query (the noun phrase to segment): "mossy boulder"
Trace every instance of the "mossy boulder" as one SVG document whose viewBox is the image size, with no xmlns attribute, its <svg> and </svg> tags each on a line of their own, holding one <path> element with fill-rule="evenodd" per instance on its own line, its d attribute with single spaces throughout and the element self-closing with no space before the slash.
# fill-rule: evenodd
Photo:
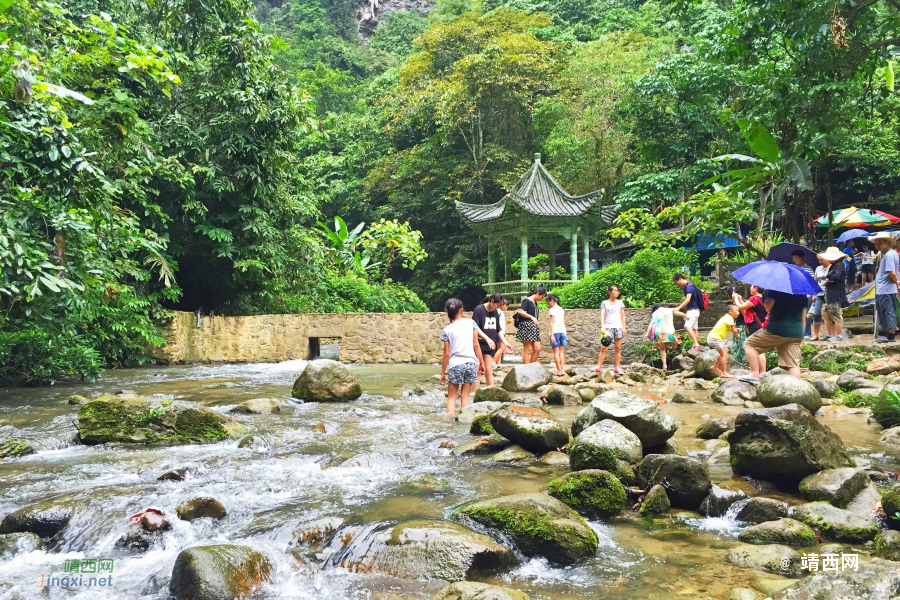
<svg viewBox="0 0 900 600">
<path fill-rule="evenodd" d="M 273 569 L 269 560 L 265 555 L 247 546 L 229 545 L 214 545 L 189 548 L 180 552 L 176 559 L 169 585 L 169 591 L 177 600 L 217 600 L 245 598 L 253 594 L 259 586 L 270 579 Z"/>
<path fill-rule="evenodd" d="M 791 518 L 783 518 L 778 520 L 764 522 L 747 528 L 739 534 L 739 540 L 744 543 L 757 544 L 780 544 L 790 546 L 807 547 L 817 545 L 819 540 L 814 531 L 807 525 Z"/>
<path fill-rule="evenodd" d="M 724 433 L 732 429 L 734 425 L 734 419 L 720 418 L 712 418 L 707 420 L 696 429 L 695 436 L 701 439 L 717 439 Z"/>
<path fill-rule="evenodd" d="M 432 598 L 432 600 L 529 600 L 529 596 L 522 592 L 504 587 L 491 585 L 484 583 L 464 581 L 454 583 L 443 588 L 436 594 Z"/>
<path fill-rule="evenodd" d="M 581 514 L 594 518 L 607 518 L 613 516 L 623 509 L 626 499 L 626 493 L 624 487 L 618 478 L 610 472 L 596 469 L 592 469 L 568 473 L 559 478 L 552 480 L 548 485 L 548 492 L 550 496 L 558 499 Z"/>
<path fill-rule="evenodd" d="M 324 402 L 343 402 L 355 400 L 363 394 L 359 383 L 346 366 L 339 362 L 331 360 L 320 359 L 310 361 L 295 382 L 292 389 L 292 397 L 307 401 Z"/>
<path fill-rule="evenodd" d="M 513 405 L 491 413 L 490 418 L 491 425 L 498 434 L 530 451 L 537 453 L 544 453 L 568 445 L 569 437 L 566 427 L 552 415 L 540 409 Z"/>
<path fill-rule="evenodd" d="M 14 458 L 29 455 L 36 452 L 26 440 L 18 438 L 11 439 L 3 440 L 0 444 L 0 459 L 9 458 Z"/>
<path fill-rule="evenodd" d="M 637 482 L 642 488 L 651 482 L 660 483 L 665 482 L 672 506 L 690 510 L 697 510 L 709 491 L 711 484 L 709 470 L 706 464 L 694 458 L 674 455 L 656 455 L 645 456 L 637 471 Z"/>
<path fill-rule="evenodd" d="M 33 533 L 41 537 L 52 537 L 61 531 L 68 524 L 74 513 L 73 506 L 67 503 L 61 503 L 53 501 L 46 501 L 31 506 L 25 507 L 7 515 L 0 523 L 0 534 L 21 533 Z"/>
<path fill-rule="evenodd" d="M 639 514 L 646 516 L 665 515 L 671 508 L 671 504 L 665 489 L 662 485 L 653 485 L 645 496 L 638 510 Z"/>
<path fill-rule="evenodd" d="M 788 506 L 785 502 L 771 498 L 763 497 L 752 497 L 742 506 L 738 510 L 735 516 L 735 520 L 750 523 L 759 523 L 777 520 L 787 516 L 788 512 Z"/>
<path fill-rule="evenodd" d="M 729 436 L 731 468 L 737 475 L 749 475 L 788 485 L 795 485 L 805 477 L 823 470 L 855 466 L 840 438 L 826 426 L 818 422 L 808 410 L 797 403 L 773 408 L 753 409 L 742 412 L 735 420 L 735 428 Z"/>
<path fill-rule="evenodd" d="M 470 427 L 470 434 L 480 436 L 489 435 L 495 432 L 490 422 L 490 414 L 483 414 L 474 418 Z"/>
<path fill-rule="evenodd" d="M 43 549 L 43 540 L 38 535 L 28 532 L 20 532 L 18 533 L 10 533 L 0 535 L 0 556 L 7 554 L 16 554 L 20 552 L 31 552 L 35 550 Z"/>
<path fill-rule="evenodd" d="M 548 405 L 579 405 L 583 404 L 581 395 L 571 387 L 560 385 L 551 385 L 544 396 Z"/>
<path fill-rule="evenodd" d="M 198 497 L 186 501 L 180 504 L 176 508 L 176 512 L 179 518 L 185 521 L 191 521 L 202 518 L 211 518 L 219 520 L 223 519 L 227 514 L 227 510 L 218 500 L 208 497 Z"/>
<path fill-rule="evenodd" d="M 618 422 L 636 435 L 644 446 L 660 445 L 673 436 L 678 428 L 677 422 L 662 410 L 656 402 L 646 398 L 640 398 L 630 393 L 619 390 L 612 390 L 599 395 L 577 415 L 572 425 L 572 434 L 576 436 L 592 425 L 606 419 Z"/>
<path fill-rule="evenodd" d="M 485 527 L 510 540 L 525 557 L 544 557 L 552 563 L 565 565 L 574 563 L 581 559 L 594 556 L 598 546 L 598 537 L 580 515 L 561 501 L 543 494 L 518 494 L 489 500 L 472 502 L 463 505 L 452 511 L 453 518 L 464 523 L 469 522 Z"/>
<path fill-rule="evenodd" d="M 473 396 L 473 403 L 488 402 L 496 402 L 505 403 L 510 401 L 510 395 L 508 391 L 498 386 L 480 386 Z"/>
<path fill-rule="evenodd" d="M 757 389 L 757 399 L 764 407 L 769 408 L 793 404 L 797 404 L 814 413 L 822 407 L 822 399 L 817 389 L 809 381 L 786 374 L 767 377 L 761 380 Z"/>
<path fill-rule="evenodd" d="M 808 501 L 826 501 L 840 508 L 846 508 L 857 495 L 870 484 L 870 479 L 864 470 L 850 467 L 824 470 L 804 478 L 798 485 L 801 496 Z"/>
<path fill-rule="evenodd" d="M 612 472 L 622 481 L 628 485 L 634 482 L 632 467 L 642 459 L 642 446 L 638 437 L 622 425 L 612 420 L 604 420 L 585 429 L 576 437 L 569 449 L 569 456 L 572 469 L 578 471 L 590 469 L 598 469 Z"/>
<path fill-rule="evenodd" d="M 886 560 L 896 561 L 900 561 L 900 531 L 888 530 L 879 533 L 875 538 L 875 555 Z"/>
<path fill-rule="evenodd" d="M 538 388 L 551 382 L 552 376 L 550 372 L 539 363 L 514 364 L 504 378 L 501 387 L 508 392 L 525 392 L 534 391 Z"/>
<path fill-rule="evenodd" d="M 212 442 L 228 439 L 236 439 L 247 433 L 247 428 L 230 417 L 200 406 L 187 402 L 160 400 L 128 394 L 98 398 L 80 407 L 77 414 L 77 426 L 81 443 L 88 445 L 93 445 L 112 442 L 136 443 L 159 442 Z"/>
<path fill-rule="evenodd" d="M 89 400 L 87 397 L 80 395 L 71 395 L 68 400 L 68 404 L 73 405 L 78 405 L 83 404 L 89 402 Z"/>
<path fill-rule="evenodd" d="M 793 507 L 790 513 L 791 517 L 808 525 L 818 530 L 826 540 L 843 543 L 863 543 L 873 539 L 878 532 L 878 527 L 873 518 L 836 507 L 826 502 L 813 502 Z"/>
<path fill-rule="evenodd" d="M 887 523 L 890 528 L 895 529 L 900 529 L 900 517 L 896 518 L 890 518 L 900 514 L 900 483 L 896 483 L 890 488 L 882 492 L 882 496 L 881 500 L 883 512 L 888 516 Z"/>
</svg>

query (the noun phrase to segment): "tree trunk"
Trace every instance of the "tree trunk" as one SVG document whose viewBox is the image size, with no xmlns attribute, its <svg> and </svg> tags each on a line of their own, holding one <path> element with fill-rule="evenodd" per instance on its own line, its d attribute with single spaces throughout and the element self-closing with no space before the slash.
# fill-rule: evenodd
<svg viewBox="0 0 900 600">
<path fill-rule="evenodd" d="M 756 228 L 757 232 L 762 232 L 764 229 L 764 223 L 767 205 L 768 201 L 772 194 L 773 190 L 771 185 L 767 185 L 760 188 L 759 192 L 760 198 L 760 208 Z"/>
<path fill-rule="evenodd" d="M 834 246 L 834 237 L 833 232 L 834 228 L 833 201 L 830 173 L 831 169 L 831 162 L 830 158 L 826 160 L 825 169 L 825 189 L 827 205 L 828 225 L 828 232 L 827 236 L 828 242 L 828 246 Z"/>
</svg>

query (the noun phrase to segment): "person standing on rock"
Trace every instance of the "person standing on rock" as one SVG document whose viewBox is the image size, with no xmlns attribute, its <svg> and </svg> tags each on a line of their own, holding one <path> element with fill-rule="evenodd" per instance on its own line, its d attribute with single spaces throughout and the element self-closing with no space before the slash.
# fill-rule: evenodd
<svg viewBox="0 0 900 600">
<path fill-rule="evenodd" d="M 673 282 L 684 290 L 685 297 L 682 303 L 674 309 L 674 314 L 684 313 L 685 317 L 684 327 L 693 342 L 691 350 L 699 350 L 699 324 L 700 310 L 698 302 L 700 293 L 696 286 L 686 279 L 682 273 L 677 273 L 673 275 Z"/>
<path fill-rule="evenodd" d="M 537 303 L 544 299 L 547 294 L 545 287 L 539 287 L 530 291 L 527 298 L 523 299 L 516 314 L 518 318 L 516 322 L 517 332 L 517 337 L 523 344 L 523 364 L 537 362 L 541 351 L 540 332 L 538 325 L 538 313 Z"/>
<path fill-rule="evenodd" d="M 547 302 L 549 307 L 550 325 L 550 343 L 554 356 L 554 361 L 556 368 L 554 375 L 561 377 L 565 375 L 565 348 L 567 344 L 567 332 L 565 324 L 564 309 L 560 306 L 558 297 L 553 294 L 547 294 Z"/>
<path fill-rule="evenodd" d="M 739 379 L 755 384 L 759 382 L 760 375 L 766 371 L 766 362 L 765 353 L 771 350 L 776 350 L 778 358 L 778 366 L 788 371 L 790 375 L 800 377 L 801 346 L 803 341 L 803 330 L 807 307 L 807 296 L 768 290 L 763 304 L 769 315 L 764 329 L 760 329 L 745 341 L 744 349 L 752 374 Z"/>
<path fill-rule="evenodd" d="M 711 349 L 715 350 L 719 353 L 719 357 L 710 369 L 722 378 L 733 378 L 733 375 L 729 374 L 727 370 L 727 366 L 729 350 L 727 344 L 727 338 L 730 332 L 736 338 L 740 337 L 740 333 L 735 325 L 735 320 L 740 314 L 738 307 L 734 303 L 728 306 L 726 314 L 718 320 L 716 324 L 707 336 L 707 343 Z"/>
<path fill-rule="evenodd" d="M 507 343 L 505 336 L 507 322 L 505 314 L 509 307 L 509 302 L 504 296 L 497 310 L 499 314 L 499 321 L 500 327 L 499 331 L 503 333 L 504 344 L 498 347 L 494 358 L 495 368 L 499 369 L 502 365 L 502 358 L 505 351 L 508 348 L 511 353 L 513 351 L 512 346 Z"/>
<path fill-rule="evenodd" d="M 664 307 L 660 304 L 656 304 L 652 307 L 651 314 L 651 321 L 645 334 L 648 340 L 655 342 L 654 347 L 659 349 L 663 371 L 667 371 L 667 348 L 680 345 L 681 341 L 677 337 L 674 325 L 674 311 L 670 308 Z"/>
<path fill-rule="evenodd" d="M 621 368 L 622 345 L 624 337 L 627 333 L 626 324 L 626 317 L 624 303 L 619 299 L 620 291 L 618 285 L 611 285 L 606 289 L 609 299 L 601 302 L 600 313 L 600 322 L 601 336 L 611 335 L 614 341 L 614 372 L 618 374 L 625 373 Z M 593 371 L 602 372 L 602 366 L 606 359 L 608 348 L 604 344 L 601 348 L 597 366 Z"/>
<path fill-rule="evenodd" d="M 463 318 L 463 304 L 458 298 L 450 298 L 444 306 L 451 324 L 442 330 L 441 339 L 444 346 L 440 384 L 445 385 L 449 380 L 447 410 L 447 414 L 455 414 L 457 395 L 461 395 L 461 409 L 468 405 L 473 384 L 476 384 L 483 371 L 478 328 L 472 319 Z"/>
<path fill-rule="evenodd" d="M 820 262 L 828 269 L 825 281 L 825 301 L 823 313 L 826 325 L 827 335 L 820 339 L 824 341 L 842 341 L 843 319 L 842 309 L 848 305 L 846 294 L 846 273 L 844 265 L 845 255 L 836 247 L 829 247 L 825 252 L 819 255 Z"/>
<path fill-rule="evenodd" d="M 477 326 L 486 337 L 479 336 L 479 342 L 482 360 L 481 364 L 483 368 L 486 385 L 490 386 L 494 385 L 493 373 L 494 357 L 501 347 L 508 346 L 503 333 L 504 325 L 502 321 L 502 316 L 498 308 L 503 300 L 503 295 L 496 293 L 487 298 L 473 310 L 473 320 Z M 476 382 L 471 391 L 476 392 L 480 382 Z"/>
<path fill-rule="evenodd" d="M 875 295 L 878 324 L 885 335 L 877 337 L 875 341 L 879 343 L 895 342 L 897 323 L 895 300 L 898 296 L 898 272 L 900 272 L 900 256 L 893 247 L 896 241 L 885 232 L 880 232 L 875 236 L 868 239 L 874 243 L 882 258 L 875 279 L 876 297 Z"/>
</svg>

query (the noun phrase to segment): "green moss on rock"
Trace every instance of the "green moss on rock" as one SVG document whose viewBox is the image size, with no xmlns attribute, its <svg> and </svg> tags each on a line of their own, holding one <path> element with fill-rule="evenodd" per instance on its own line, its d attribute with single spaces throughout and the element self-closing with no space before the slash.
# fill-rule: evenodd
<svg viewBox="0 0 900 600">
<path fill-rule="evenodd" d="M 7 458 L 13 458 L 33 454 L 35 451 L 25 439 L 15 438 L 0 442 L 0 459 Z"/>
<path fill-rule="evenodd" d="M 495 432 L 491 424 L 489 414 L 476 416 L 473 420 L 470 429 L 470 433 L 474 435 L 489 435 Z"/>
<path fill-rule="evenodd" d="M 671 506 L 668 496 L 662 485 L 654 485 L 648 492 L 638 511 L 642 515 L 659 515 L 666 514 L 670 510 Z"/>
<path fill-rule="evenodd" d="M 623 508 L 626 498 L 626 493 L 624 487 L 618 478 L 608 471 L 600 470 L 586 470 L 569 473 L 548 483 L 549 494 L 560 500 L 580 513 L 599 518 L 607 518 L 616 514 Z"/>
</svg>

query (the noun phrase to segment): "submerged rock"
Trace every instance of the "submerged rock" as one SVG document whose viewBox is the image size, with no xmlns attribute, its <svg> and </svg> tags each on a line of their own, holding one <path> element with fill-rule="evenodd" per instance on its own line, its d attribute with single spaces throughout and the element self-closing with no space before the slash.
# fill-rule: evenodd
<svg viewBox="0 0 900 600">
<path fill-rule="evenodd" d="M 668 513 L 671 507 L 671 504 L 665 489 L 662 485 L 654 485 L 649 490 L 640 506 L 638 511 L 640 515 L 649 516 L 662 515 Z"/>
<path fill-rule="evenodd" d="M 453 512 L 453 518 L 464 522 L 471 521 L 503 535 L 513 543 L 523 555 L 530 557 L 543 557 L 555 564 L 571 564 L 583 558 L 594 556 L 598 546 L 598 537 L 580 515 L 559 500 L 543 494 L 520 494 L 464 504 Z"/>
<path fill-rule="evenodd" d="M 865 488 L 871 483 L 865 471 L 857 468 L 846 467 L 837 469 L 828 469 L 809 476 L 802 480 L 799 485 L 800 494 L 806 501 L 826 501 L 840 508 L 844 508 Z"/>
<path fill-rule="evenodd" d="M 752 402 L 757 400 L 757 386 L 737 379 L 731 379 L 723 382 L 719 386 L 712 394 L 711 399 L 718 403 L 733 406 L 743 406 L 747 402 Z"/>
<path fill-rule="evenodd" d="M 270 398 L 258 398 L 245 401 L 235 406 L 231 412 L 235 413 L 250 414 L 270 414 L 280 412 L 281 409 L 278 401 Z"/>
<path fill-rule="evenodd" d="M 626 499 L 626 493 L 624 487 L 617 477 L 608 471 L 596 469 L 591 469 L 568 473 L 559 478 L 552 480 L 548 485 L 548 491 L 549 495 L 560 500 L 581 514 L 594 518 L 608 518 L 622 510 Z"/>
<path fill-rule="evenodd" d="M 43 540 L 36 534 L 29 532 L 19 532 L 0 535 L 0 556 L 7 554 L 16 554 L 20 552 L 31 552 L 37 550 L 43 549 Z"/>
<path fill-rule="evenodd" d="M 120 395 L 99 398 L 81 406 L 77 414 L 77 426 L 82 444 L 90 445 L 113 442 L 137 443 L 144 442 L 210 442 L 239 437 L 247 432 L 246 427 L 229 417 L 201 406 L 186 402 L 160 400 L 132 395 Z"/>
<path fill-rule="evenodd" d="M 769 408 L 794 404 L 798 404 L 813 413 L 819 410 L 822 405 L 821 396 L 814 386 L 801 378 L 788 375 L 776 375 L 761 380 L 757 390 L 757 399 L 764 407 Z"/>
<path fill-rule="evenodd" d="M 359 383 L 346 366 L 337 361 L 322 359 L 317 359 L 309 362 L 295 382 L 292 391 L 292 397 L 308 401 L 325 402 L 343 402 L 355 400 L 363 394 Z"/>
<path fill-rule="evenodd" d="M 13 458 L 29 455 L 36 452 L 26 440 L 18 438 L 11 439 L 3 440 L 0 444 L 0 459 Z"/>
<path fill-rule="evenodd" d="M 185 467 L 175 469 L 165 472 L 156 479 L 159 481 L 183 481 L 187 476 L 189 472 L 189 468 Z"/>
<path fill-rule="evenodd" d="M 61 531 L 69 522 L 74 513 L 73 509 L 70 505 L 57 503 L 53 501 L 47 501 L 20 509 L 7 515 L 0 523 L 0 534 L 21 533 L 33 533 L 41 537 L 52 537 Z"/>
<path fill-rule="evenodd" d="M 753 409 L 741 413 L 735 420 L 735 430 L 729 435 L 731 467 L 736 474 L 753 476 L 774 481 L 795 484 L 808 475 L 827 469 L 855 466 L 840 438 L 827 427 L 818 422 L 808 410 L 796 404 L 773 408 Z"/>
<path fill-rule="evenodd" d="M 568 444 L 569 440 L 568 432 L 562 423 L 548 413 L 536 408 L 517 406 L 512 406 L 498 410 L 491 414 L 490 421 L 492 426 L 497 433 L 528 450 L 537 453 L 543 453 L 560 448 Z"/>
<path fill-rule="evenodd" d="M 453 448 L 451 454 L 455 456 L 475 455 L 495 453 L 508 447 L 513 443 L 497 434 L 492 434 L 487 436 L 469 441 Z"/>
<path fill-rule="evenodd" d="M 509 392 L 521 392 L 534 391 L 539 387 L 551 382 L 552 376 L 548 370 L 538 363 L 523 364 L 513 365 L 505 377 L 502 383 L 502 388 Z"/>
<path fill-rule="evenodd" d="M 730 551 L 727 560 L 732 564 L 739 567 L 758 569 L 784 575 L 796 577 L 802 575 L 800 555 L 790 547 L 776 544 L 764 545 L 741 544 Z"/>
<path fill-rule="evenodd" d="M 790 546 L 807 547 L 817 545 L 819 540 L 815 533 L 809 526 L 790 518 L 784 518 L 774 521 L 767 521 L 750 527 L 742 531 L 739 535 L 739 541 L 754 544 L 780 544 Z"/>
<path fill-rule="evenodd" d="M 473 396 L 473 403 L 490 402 L 496 402 L 505 403 L 510 401 L 510 395 L 508 391 L 498 386 L 480 386 Z"/>
<path fill-rule="evenodd" d="M 582 405 L 582 398 L 578 391 L 566 386 L 558 385 L 551 385 L 545 394 L 546 402 L 551 405 Z"/>
<path fill-rule="evenodd" d="M 740 490 L 726 489 L 715 484 L 712 484 L 706 497 L 702 502 L 699 508 L 699 512 L 704 515 L 710 517 L 718 517 L 724 515 L 732 505 L 741 500 L 747 498 L 747 494 Z"/>
<path fill-rule="evenodd" d="M 158 529 L 151 532 L 138 525 L 129 525 L 124 535 L 115 542 L 114 547 L 118 549 L 141 551 L 145 551 L 153 545 L 162 543 L 163 539 L 163 531 Z"/>
<path fill-rule="evenodd" d="M 534 453 L 528 451 L 517 445 L 513 445 L 503 450 L 490 458 L 495 462 L 505 463 L 532 460 L 536 459 Z"/>
<path fill-rule="evenodd" d="M 698 509 L 701 503 L 708 494 L 711 484 L 709 472 L 707 465 L 700 461 L 693 458 L 674 455 L 647 455 L 642 461 L 637 471 L 637 482 L 640 487 L 644 487 L 651 482 L 666 483 L 667 491 L 672 506 L 692 510 Z"/>
<path fill-rule="evenodd" d="M 752 497 L 739 509 L 735 516 L 735 520 L 750 523 L 759 523 L 778 520 L 788 515 L 788 506 L 785 502 L 770 498 L 762 497 Z"/>
<path fill-rule="evenodd" d="M 734 427 L 734 419 L 718 418 L 713 418 L 706 421 L 698 427 L 695 434 L 700 439 L 715 439 Z"/>
<path fill-rule="evenodd" d="M 220 520 L 226 516 L 227 512 L 225 508 L 220 502 L 213 498 L 205 497 L 198 497 L 186 501 L 180 504 L 176 508 L 176 512 L 179 518 L 186 521 L 191 521 L 201 518 L 212 518 Z"/>
<path fill-rule="evenodd" d="M 432 598 L 432 600 L 529 600 L 529 596 L 522 592 L 504 587 L 475 582 L 465 581 L 461 581 L 447 586 L 443 588 L 436 594 Z"/>
<path fill-rule="evenodd" d="M 180 552 L 175 561 L 169 586 L 170 593 L 179 600 L 219 600 L 248 597 L 263 583 L 270 579 L 273 570 L 269 559 L 263 554 L 247 546 L 227 545 L 213 545 L 189 548 Z"/>
<path fill-rule="evenodd" d="M 663 443 L 674 435 L 678 428 L 677 422 L 662 410 L 656 402 L 619 390 L 611 390 L 598 396 L 577 415 L 572 425 L 572 433 L 576 436 L 592 425 L 606 419 L 618 422 L 636 435 L 644 446 L 651 446 Z"/>
<path fill-rule="evenodd" d="M 819 530 L 826 540 L 843 543 L 863 543 L 873 539 L 878 532 L 878 527 L 873 518 L 835 507 L 826 502 L 814 502 L 796 506 L 791 509 L 790 516 L 795 519 Z"/>
<path fill-rule="evenodd" d="M 898 563 L 877 558 L 867 562 L 860 562 L 858 570 L 848 568 L 837 572 L 821 572 L 808 576 L 799 582 L 772 595 L 772 600 L 895 600 L 900 589 L 900 571 Z"/>
<path fill-rule="evenodd" d="M 570 462 L 573 470 L 599 469 L 612 472 L 623 481 L 630 484 L 634 477 L 631 473 L 631 465 L 637 464 L 642 459 L 642 447 L 638 437 L 619 423 L 609 420 L 604 420 L 589 427 L 581 432 L 574 440 L 569 451 Z"/>
</svg>

